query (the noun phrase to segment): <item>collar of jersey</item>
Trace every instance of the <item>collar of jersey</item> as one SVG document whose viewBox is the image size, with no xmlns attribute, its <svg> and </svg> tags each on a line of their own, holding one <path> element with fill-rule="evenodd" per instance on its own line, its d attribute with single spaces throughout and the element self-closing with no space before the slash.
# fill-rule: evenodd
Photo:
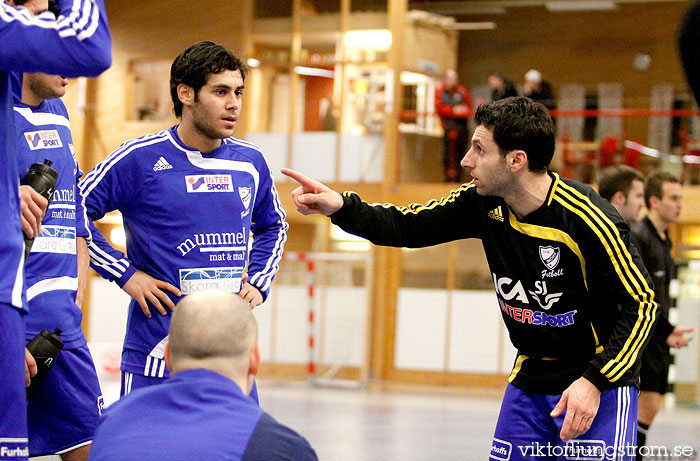
<svg viewBox="0 0 700 461">
<path fill-rule="evenodd" d="M 188 369 L 180 371 L 172 375 L 171 380 L 177 381 L 181 380 L 186 381 L 199 380 L 214 381 L 218 382 L 221 387 L 231 387 L 235 393 L 244 396 L 243 392 L 235 382 L 229 378 L 221 374 L 211 370 L 203 368 L 198 368 L 196 369 Z"/>
<path fill-rule="evenodd" d="M 176 146 L 185 151 L 199 154 L 206 158 L 216 157 L 225 147 L 225 141 L 223 138 L 220 146 L 212 152 L 208 153 L 203 153 L 198 150 L 191 147 L 185 144 L 179 137 L 177 130 L 179 124 L 171 127 L 168 131 L 172 140 Z"/>
<path fill-rule="evenodd" d="M 548 169 L 547 173 L 552 179 L 552 183 L 547 193 L 545 200 L 542 205 L 528 215 L 521 219 L 518 218 L 517 215 L 510 206 L 506 204 L 509 211 L 515 219 L 521 222 L 525 222 L 533 216 L 537 216 L 537 214 L 548 207 L 551 203 L 553 199 L 554 194 L 558 186 L 560 179 L 557 173 L 556 173 Z"/>
</svg>

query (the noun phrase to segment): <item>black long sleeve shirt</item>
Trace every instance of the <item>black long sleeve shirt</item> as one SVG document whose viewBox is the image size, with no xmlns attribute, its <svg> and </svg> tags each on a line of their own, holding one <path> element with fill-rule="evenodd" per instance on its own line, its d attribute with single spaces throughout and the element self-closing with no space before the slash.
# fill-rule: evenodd
<svg viewBox="0 0 700 461">
<path fill-rule="evenodd" d="M 588 186 L 549 173 L 553 180 L 544 205 L 522 219 L 518 219 L 501 197 L 478 195 L 474 186 L 466 183 L 443 199 L 402 207 L 386 204 L 366 204 L 355 193 L 345 192 L 343 208 L 331 216 L 332 221 L 346 231 L 366 238 L 375 244 L 400 247 L 424 247 L 464 238 L 478 238 L 482 240 L 493 279 L 502 316 L 518 354 L 509 381 L 514 385 L 527 391 L 548 394 L 560 394 L 577 378 L 584 376 L 602 390 L 627 385 L 638 385 L 638 359 L 648 340 L 656 319 L 656 305 L 650 279 L 636 250 L 630 247 L 629 228 L 611 205 Z"/>
<path fill-rule="evenodd" d="M 668 236 L 664 239 L 659 235 L 650 219 L 647 217 L 632 227 L 632 240 L 638 250 L 653 281 L 654 285 L 655 298 L 659 307 L 658 312 L 658 322 L 653 334 L 656 339 L 667 349 L 666 339 L 672 332 L 674 328 L 668 319 L 671 302 L 669 290 L 671 281 L 675 278 L 676 270 L 671 254 L 672 242 Z"/>
</svg>

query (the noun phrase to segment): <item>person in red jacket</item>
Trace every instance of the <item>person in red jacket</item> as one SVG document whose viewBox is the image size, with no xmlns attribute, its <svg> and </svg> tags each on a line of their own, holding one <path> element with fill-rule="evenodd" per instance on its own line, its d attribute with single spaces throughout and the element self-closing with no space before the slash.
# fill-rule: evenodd
<svg viewBox="0 0 700 461">
<path fill-rule="evenodd" d="M 444 149 L 443 160 L 445 167 L 445 174 L 446 182 L 457 182 L 461 170 L 459 162 L 465 154 L 469 136 L 467 125 L 467 118 L 471 109 L 471 97 L 467 89 L 458 83 L 457 73 L 453 70 L 448 70 L 440 84 L 436 87 L 435 98 L 435 106 L 442 123 L 444 131 Z"/>
</svg>

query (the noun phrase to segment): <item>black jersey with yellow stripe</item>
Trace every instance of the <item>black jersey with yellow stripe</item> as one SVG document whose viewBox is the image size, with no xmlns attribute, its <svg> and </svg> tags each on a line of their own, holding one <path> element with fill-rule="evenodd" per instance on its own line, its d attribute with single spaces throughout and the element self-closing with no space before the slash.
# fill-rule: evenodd
<svg viewBox="0 0 700 461">
<path fill-rule="evenodd" d="M 516 386 L 530 392 L 559 395 L 577 378 L 584 375 L 601 390 L 628 385 L 638 385 L 638 360 L 656 321 L 656 306 L 651 280 L 637 252 L 630 244 L 629 228 L 612 206 L 588 186 L 550 173 L 552 184 L 543 206 L 519 220 L 501 197 L 479 195 L 471 184 L 465 184 L 441 199 L 405 207 L 388 204 L 367 204 L 352 192 L 344 192 L 344 207 L 330 218 L 344 230 L 366 238 L 375 244 L 402 247 L 424 247 L 464 238 L 480 238 L 483 243 L 501 312 L 512 342 L 518 351 L 509 381 Z"/>
</svg>

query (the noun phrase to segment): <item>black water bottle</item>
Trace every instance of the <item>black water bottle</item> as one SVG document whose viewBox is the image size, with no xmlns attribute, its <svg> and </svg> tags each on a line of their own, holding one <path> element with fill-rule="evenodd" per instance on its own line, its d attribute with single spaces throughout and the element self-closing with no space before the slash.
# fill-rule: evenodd
<svg viewBox="0 0 700 461">
<path fill-rule="evenodd" d="M 48 200 L 50 205 L 56 186 L 58 177 L 58 173 L 51 167 L 52 161 L 46 158 L 43 164 L 39 163 L 33 163 L 22 180 L 21 184 L 30 186 L 41 195 Z M 25 262 L 29 255 L 34 239 L 30 239 L 25 234 L 24 238 L 25 242 Z"/>
<path fill-rule="evenodd" d="M 34 358 L 37 366 L 37 374 L 31 378 L 30 386 L 27 389 L 27 397 L 30 397 L 33 392 L 37 389 L 48 372 L 54 364 L 64 344 L 59 337 L 63 330 L 56 328 L 53 333 L 43 330 L 30 341 L 26 347 Z"/>
</svg>

